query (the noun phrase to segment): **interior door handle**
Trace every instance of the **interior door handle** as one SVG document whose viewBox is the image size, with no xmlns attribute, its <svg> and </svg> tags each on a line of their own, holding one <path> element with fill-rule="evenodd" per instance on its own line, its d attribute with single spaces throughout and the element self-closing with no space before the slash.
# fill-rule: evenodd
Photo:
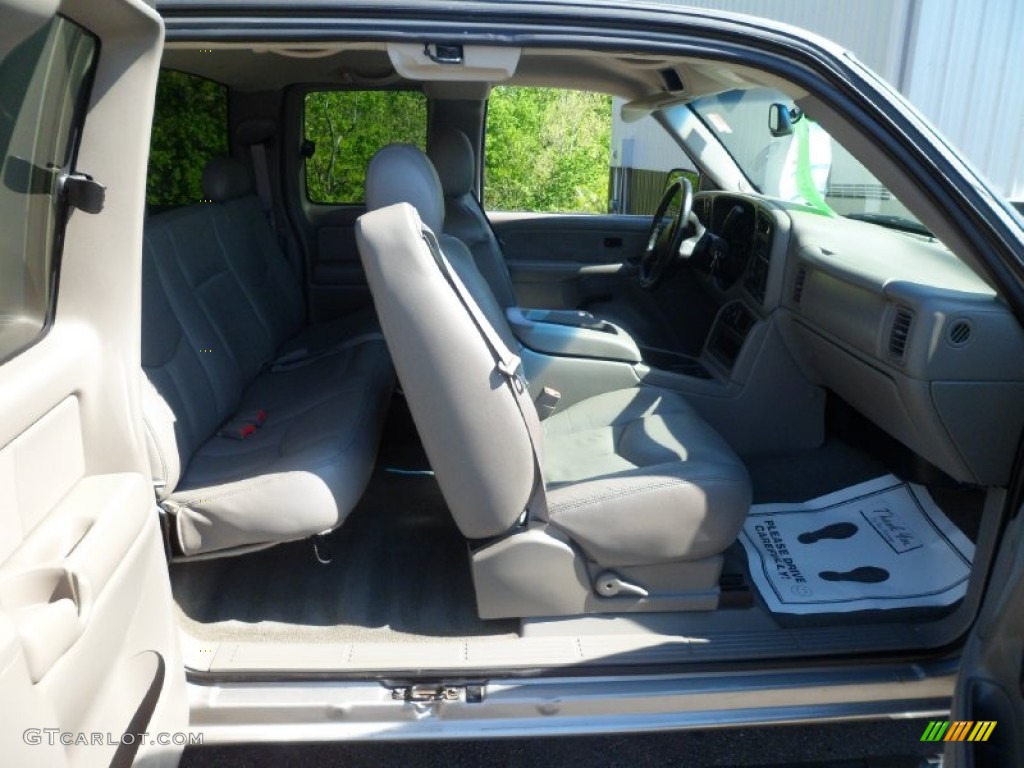
<svg viewBox="0 0 1024 768">
<path fill-rule="evenodd" d="M 56 566 L 35 569 L 11 575 L 0 583 L 0 602 L 10 614 L 22 644 L 27 666 L 33 683 L 38 682 L 61 656 L 67 651 L 82 634 L 86 621 L 84 610 L 88 602 L 83 582 L 72 572 L 62 567 Z"/>
</svg>

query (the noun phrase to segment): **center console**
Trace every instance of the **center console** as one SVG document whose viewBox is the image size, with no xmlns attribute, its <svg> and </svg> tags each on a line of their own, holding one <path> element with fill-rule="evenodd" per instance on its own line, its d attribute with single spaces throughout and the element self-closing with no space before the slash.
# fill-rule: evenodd
<svg viewBox="0 0 1024 768">
<path fill-rule="evenodd" d="M 527 347 L 533 351 L 549 355 L 594 359 L 634 364 L 642 361 L 642 356 L 632 336 L 614 324 L 598 319 L 588 312 L 529 309 L 510 307 L 505 313 L 514 334 Z"/>
<path fill-rule="evenodd" d="M 671 373 L 706 380 L 711 379 L 712 375 L 706 366 L 697 358 L 669 350 L 659 348 L 642 346 L 641 348 L 643 356 L 643 362 L 652 368 Z"/>
<path fill-rule="evenodd" d="M 735 300 L 724 306 L 718 316 L 709 335 L 705 351 L 724 369 L 731 372 L 750 332 L 758 320 L 743 301 Z"/>
</svg>

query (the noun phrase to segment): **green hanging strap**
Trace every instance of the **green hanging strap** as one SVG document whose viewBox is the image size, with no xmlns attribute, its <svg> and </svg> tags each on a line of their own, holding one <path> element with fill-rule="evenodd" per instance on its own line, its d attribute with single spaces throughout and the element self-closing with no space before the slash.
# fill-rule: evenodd
<svg viewBox="0 0 1024 768">
<path fill-rule="evenodd" d="M 836 216 L 835 212 L 827 203 L 818 190 L 813 177 L 810 153 L 810 120 L 806 116 L 794 124 L 794 140 L 797 145 L 796 182 L 797 190 L 808 205 L 829 216 Z"/>
</svg>

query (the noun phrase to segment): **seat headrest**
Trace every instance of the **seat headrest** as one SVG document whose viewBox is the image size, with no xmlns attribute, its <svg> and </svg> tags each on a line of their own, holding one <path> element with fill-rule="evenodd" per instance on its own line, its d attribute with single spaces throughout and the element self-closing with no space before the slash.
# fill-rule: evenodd
<svg viewBox="0 0 1024 768">
<path fill-rule="evenodd" d="M 475 168 L 475 158 L 472 146 L 468 138 L 461 130 L 446 127 L 435 130 L 428 141 L 427 152 L 436 169 L 446 197 L 460 197 L 472 191 Z"/>
<path fill-rule="evenodd" d="M 232 158 L 222 157 L 212 159 L 204 169 L 202 177 L 202 186 L 204 197 L 216 201 L 224 201 L 243 196 L 253 191 L 253 182 L 248 167 L 241 162 Z"/>
<path fill-rule="evenodd" d="M 445 210 L 442 188 L 436 170 L 426 155 L 416 146 L 409 144 L 392 144 L 380 149 L 373 157 L 368 165 L 366 177 L 366 204 L 369 212 L 398 203 L 408 203 L 416 209 L 422 222 L 435 233 L 440 234 L 443 226 Z"/>
</svg>

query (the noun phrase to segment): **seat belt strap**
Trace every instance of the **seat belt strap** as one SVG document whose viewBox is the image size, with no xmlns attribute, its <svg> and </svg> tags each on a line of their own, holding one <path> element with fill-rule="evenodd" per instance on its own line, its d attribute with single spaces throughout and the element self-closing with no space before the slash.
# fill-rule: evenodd
<svg viewBox="0 0 1024 768">
<path fill-rule="evenodd" d="M 526 410 L 535 408 L 528 396 L 527 384 L 522 374 L 521 359 L 509 349 L 490 323 L 483 315 L 476 302 L 446 258 L 434 233 L 424 226 L 420 231 L 441 273 L 468 313 L 484 340 L 492 356 L 496 368 L 502 375 L 512 394 L 529 439 L 534 465 L 534 485 L 527 503 L 526 519 L 547 520 L 547 499 L 536 441 Z"/>
<path fill-rule="evenodd" d="M 375 331 L 356 335 L 336 345 L 331 346 L 318 351 L 312 351 L 305 349 L 296 349 L 266 363 L 265 367 L 272 372 L 288 371 L 303 367 L 324 358 L 341 352 L 366 342 L 384 340 L 383 334 Z"/>
<path fill-rule="evenodd" d="M 471 192 L 469 194 L 478 212 L 485 222 L 490 233 L 497 247 L 501 262 L 499 271 L 499 278 L 505 286 L 510 296 L 515 300 L 515 289 L 508 268 L 503 245 L 492 223 L 478 198 Z"/>
<path fill-rule="evenodd" d="M 266 217 L 276 234 L 277 230 L 270 188 L 270 179 L 266 148 L 265 143 L 250 144 L 250 150 L 257 194 Z"/>
<path fill-rule="evenodd" d="M 279 248 L 295 274 L 301 274 L 298 268 L 297 259 L 293 256 L 291 246 L 291 239 L 277 224 L 273 203 L 266 143 L 254 143 L 249 146 L 257 196 L 264 214 L 276 237 Z"/>
</svg>

